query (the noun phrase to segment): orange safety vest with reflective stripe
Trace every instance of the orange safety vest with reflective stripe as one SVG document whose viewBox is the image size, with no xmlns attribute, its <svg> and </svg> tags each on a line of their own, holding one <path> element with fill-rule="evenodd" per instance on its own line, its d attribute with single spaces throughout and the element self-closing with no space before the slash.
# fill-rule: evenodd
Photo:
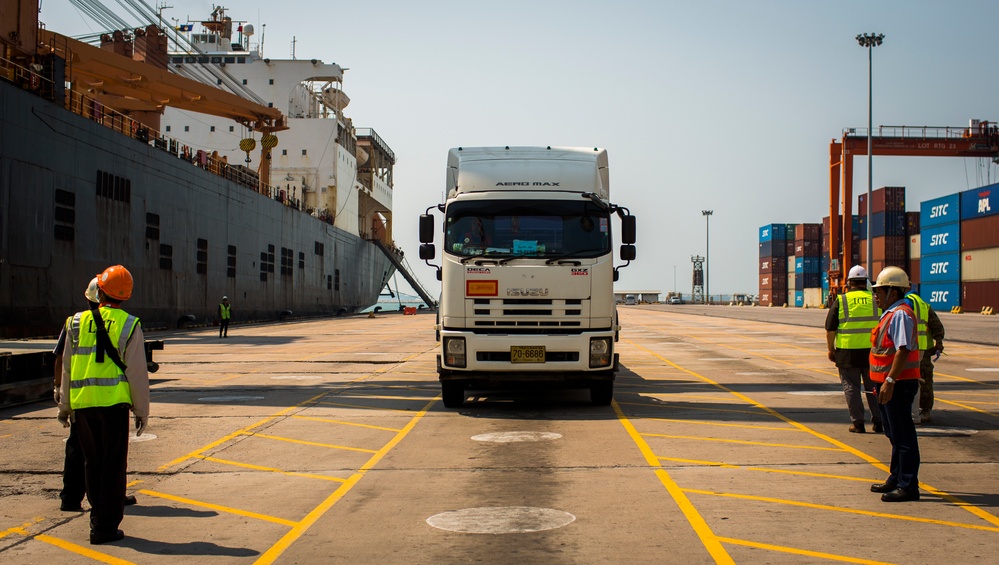
<svg viewBox="0 0 999 565">
<path fill-rule="evenodd" d="M 132 404 L 129 384 L 121 369 L 108 356 L 104 356 L 102 362 L 97 362 L 97 336 L 95 320 L 92 312 L 88 310 L 78 313 L 67 320 L 67 333 L 71 341 L 70 390 L 70 405 L 72 409 L 114 406 L 118 404 Z M 116 308 L 104 307 L 99 309 L 110 339 L 120 356 L 124 357 L 125 346 L 139 322 L 138 318 Z"/>
<path fill-rule="evenodd" d="M 911 317 L 915 326 L 915 315 L 907 303 L 903 302 L 901 305 L 885 313 L 878 325 L 871 333 L 870 376 L 874 382 L 883 383 L 889 373 L 898 351 L 888 331 L 892 318 L 896 315 L 907 315 Z M 917 347 L 908 351 L 904 367 L 896 380 L 915 380 L 920 378 L 920 352 L 917 344 L 909 344 L 909 346 L 916 345 Z"/>
</svg>

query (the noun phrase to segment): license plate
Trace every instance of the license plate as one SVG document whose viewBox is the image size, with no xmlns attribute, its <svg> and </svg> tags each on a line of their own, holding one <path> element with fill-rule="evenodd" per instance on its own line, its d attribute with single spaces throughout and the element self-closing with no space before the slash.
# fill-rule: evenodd
<svg viewBox="0 0 999 565">
<path fill-rule="evenodd" d="M 545 363 L 545 346 L 511 346 L 511 363 Z"/>
</svg>

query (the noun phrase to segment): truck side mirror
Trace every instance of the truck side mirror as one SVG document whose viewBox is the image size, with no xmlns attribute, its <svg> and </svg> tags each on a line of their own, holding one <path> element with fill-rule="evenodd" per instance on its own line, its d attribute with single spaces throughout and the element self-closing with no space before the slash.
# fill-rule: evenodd
<svg viewBox="0 0 999 565">
<path fill-rule="evenodd" d="M 625 245 L 622 245 L 620 249 L 620 257 L 622 261 L 631 261 L 635 260 L 636 256 L 636 246 L 629 244 Z"/>
<path fill-rule="evenodd" d="M 425 244 L 434 242 L 434 219 L 432 215 L 426 214 L 421 214 L 419 222 L 419 234 L 420 242 Z M 423 253 L 421 248 L 421 259 Z M 433 258 L 433 252 L 430 257 Z"/>
<path fill-rule="evenodd" d="M 622 243 L 627 244 L 634 244 L 636 241 L 636 218 L 632 215 L 626 215 L 621 218 L 622 222 L 621 229 L 621 233 Z"/>
<path fill-rule="evenodd" d="M 436 254 L 435 245 L 432 243 L 422 243 L 419 248 L 419 255 L 420 259 L 426 261 L 434 259 Z M 422 226 L 422 220 L 421 222 L 421 228 Z"/>
</svg>

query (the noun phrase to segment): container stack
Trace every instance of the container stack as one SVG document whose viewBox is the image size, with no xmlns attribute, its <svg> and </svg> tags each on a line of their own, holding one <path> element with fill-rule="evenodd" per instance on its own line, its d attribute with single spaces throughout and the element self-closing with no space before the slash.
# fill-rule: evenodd
<svg viewBox="0 0 999 565">
<path fill-rule="evenodd" d="M 961 297 L 961 304 L 967 312 L 981 311 L 982 307 L 991 307 L 999 310 L 999 198 L 996 209 L 991 208 L 991 198 L 993 191 L 999 197 L 999 184 L 996 184 L 960 193 L 960 221 Z"/>
<path fill-rule="evenodd" d="M 785 224 L 785 229 L 787 261 L 787 266 L 786 270 L 787 276 L 787 290 L 785 299 L 788 306 L 795 306 L 795 296 L 797 280 L 795 276 L 796 263 L 795 248 L 795 240 L 797 224 Z"/>
<path fill-rule="evenodd" d="M 840 247 L 835 254 L 831 254 L 829 249 L 830 217 L 826 216 L 822 219 L 820 270 L 822 289 L 822 301 L 824 302 L 830 290 L 828 274 L 831 264 L 831 259 L 841 257 L 843 253 L 843 242 L 840 243 Z M 861 215 L 852 215 L 852 224 L 851 256 L 847 261 L 847 268 L 860 264 L 861 229 L 866 229 L 861 221 Z M 841 223 L 844 217 L 841 216 Z"/>
<path fill-rule="evenodd" d="M 788 287 L 787 230 L 786 224 L 768 224 L 759 229 L 759 305 L 764 306 L 784 306 L 787 302 Z"/>
<path fill-rule="evenodd" d="M 871 193 L 871 203 L 872 215 L 868 222 L 866 218 L 867 207 L 866 194 L 861 194 L 859 198 L 860 215 L 862 216 L 862 223 L 869 223 L 869 229 L 872 240 L 871 275 L 873 277 L 887 266 L 896 266 L 906 270 L 909 266 L 908 259 L 907 214 L 905 210 L 905 187 L 882 187 Z M 867 260 L 867 243 L 861 245 L 860 259 L 864 264 Z M 862 226 L 861 238 L 865 240 L 867 228 Z"/>
<path fill-rule="evenodd" d="M 793 304 L 798 307 L 817 307 L 822 304 L 821 275 L 821 253 L 822 245 L 821 241 L 822 225 L 806 223 L 795 225 L 795 251 Z"/>
<path fill-rule="evenodd" d="M 959 193 L 926 201 L 921 204 L 919 275 L 919 294 L 937 311 L 950 311 L 952 307 L 960 305 L 961 229 L 961 196 Z"/>
</svg>

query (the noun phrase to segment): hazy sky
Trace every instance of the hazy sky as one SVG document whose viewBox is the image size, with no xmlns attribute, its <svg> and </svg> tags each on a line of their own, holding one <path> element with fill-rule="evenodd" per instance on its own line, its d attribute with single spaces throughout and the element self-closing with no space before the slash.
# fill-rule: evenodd
<svg viewBox="0 0 999 565">
<path fill-rule="evenodd" d="M 373 127 L 395 152 L 394 236 L 421 280 L 436 294 L 438 287 L 432 271 L 418 260 L 417 215 L 442 200 L 447 150 L 455 146 L 496 145 L 601 146 L 609 151 L 612 201 L 630 208 L 638 220 L 638 260 L 623 270 L 618 290 L 673 290 L 691 292 L 691 255 L 705 253 L 705 209 L 714 209 L 710 222 L 709 284 L 711 293 L 758 292 L 758 226 L 778 222 L 819 222 L 828 212 L 828 145 L 848 127 L 866 128 L 868 117 L 868 52 L 854 40 L 858 33 L 885 33 L 885 44 L 874 49 L 873 125 L 967 126 L 969 119 L 998 120 L 995 25 L 999 20 L 999 3 L 994 0 L 943 2 L 926 0 L 752 1 L 603 0 L 405 1 L 356 2 L 239 0 L 228 5 L 230 17 L 265 28 L 265 55 L 273 59 L 291 58 L 293 37 L 298 58 L 316 58 L 348 67 L 343 88 L 352 100 L 346 112 L 358 127 Z M 920 201 L 999 181 L 997 166 L 976 159 L 880 157 L 874 161 L 874 186 L 906 186 L 908 210 L 918 210 Z M 74 35 L 101 31 L 66 0 L 42 0 L 41 20 L 53 31 Z M 171 0 L 164 18 L 203 19 L 212 11 L 212 1 Z M 856 159 L 855 190 L 867 190 L 866 156 Z M 120 11 L 115 0 L 104 0 L 104 5 Z"/>
</svg>

